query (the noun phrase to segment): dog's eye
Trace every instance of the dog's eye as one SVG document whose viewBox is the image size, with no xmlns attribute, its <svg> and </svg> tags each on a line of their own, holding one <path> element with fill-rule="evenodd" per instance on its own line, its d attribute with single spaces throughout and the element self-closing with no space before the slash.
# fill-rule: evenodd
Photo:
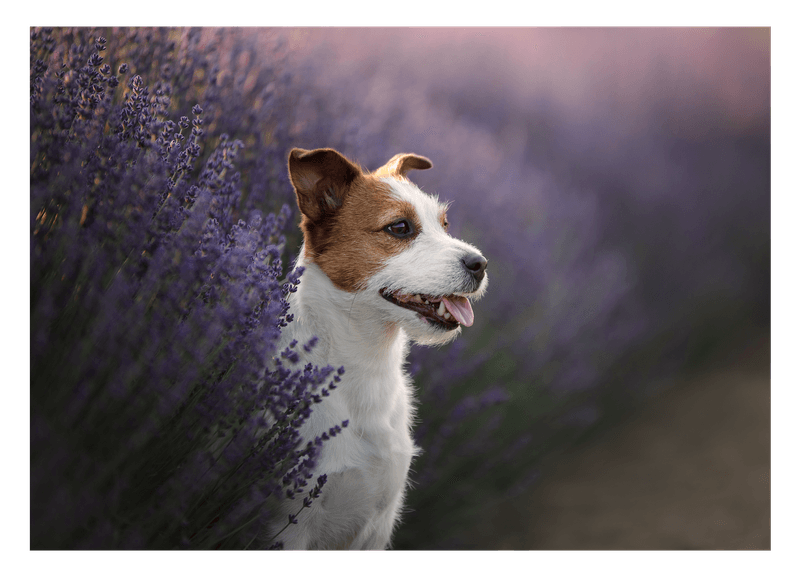
<svg viewBox="0 0 800 578">
<path fill-rule="evenodd" d="M 414 234 L 414 227 L 406 220 L 399 220 L 385 227 L 384 230 L 393 236 L 400 238 L 406 238 Z"/>
</svg>

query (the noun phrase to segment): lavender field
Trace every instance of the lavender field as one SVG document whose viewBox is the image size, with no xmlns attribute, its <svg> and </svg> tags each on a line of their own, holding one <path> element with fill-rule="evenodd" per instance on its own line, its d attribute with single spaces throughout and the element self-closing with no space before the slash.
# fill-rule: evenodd
<svg viewBox="0 0 800 578">
<path fill-rule="evenodd" d="M 459 549 L 479 506 L 518 495 L 542 478 L 541 460 L 552 451 L 637 408 L 678 375 L 745 336 L 770 328 L 770 35 L 765 29 L 31 29 L 31 548 L 280 548 L 280 537 L 264 534 L 276 497 L 296 495 L 299 511 L 325 487 L 311 472 L 323 440 L 298 446 L 297 427 L 346 368 L 297 367 L 292 351 L 275 351 L 277 336 L 287 322 L 284 296 L 303 280 L 287 273 L 301 241 L 285 160 L 290 148 L 334 147 L 372 170 L 400 151 L 426 155 L 435 168 L 413 175 L 420 187 L 450 202 L 451 233 L 478 246 L 489 260 L 490 291 L 475 307 L 476 321 L 454 344 L 441 349 L 413 348 L 410 362 L 419 401 L 418 444 L 425 450 L 412 466 L 413 488 L 394 545 L 402 549 Z M 277 424 L 266 432 L 259 410 L 269 412 Z"/>
</svg>

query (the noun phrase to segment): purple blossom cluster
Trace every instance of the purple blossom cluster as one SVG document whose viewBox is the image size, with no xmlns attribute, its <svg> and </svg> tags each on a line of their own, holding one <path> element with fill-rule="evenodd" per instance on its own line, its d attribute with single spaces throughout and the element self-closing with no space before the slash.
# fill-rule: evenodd
<svg viewBox="0 0 800 578">
<path fill-rule="evenodd" d="M 234 548 L 271 545 L 266 531 L 272 503 L 304 492 L 314 475 L 316 459 L 328 435 L 302 444 L 297 430 L 341 378 L 342 368 L 302 366 L 294 348 L 315 345 L 294 343 L 284 351 L 275 351 L 281 328 L 291 321 L 286 297 L 297 288 L 302 270 L 284 273 L 285 228 L 292 217 L 289 189 L 276 163 L 243 180 L 240 167 L 285 154 L 273 108 L 261 108 L 257 131 L 274 129 L 270 140 L 218 117 L 223 101 L 230 111 L 252 108 L 252 94 L 273 94 L 275 88 L 254 84 L 247 95 L 234 88 L 209 90 L 206 81 L 193 80 L 213 69 L 213 47 L 200 47 L 200 31 L 149 30 L 115 31 L 33 29 L 31 33 L 31 539 L 32 548 Z M 244 188 L 255 178 L 270 189 L 268 199 Z M 311 497 L 318 495 L 325 478 L 318 478 Z M 245 141 L 259 138 L 245 154 Z M 348 424 L 333 424 L 332 436 Z"/>
</svg>

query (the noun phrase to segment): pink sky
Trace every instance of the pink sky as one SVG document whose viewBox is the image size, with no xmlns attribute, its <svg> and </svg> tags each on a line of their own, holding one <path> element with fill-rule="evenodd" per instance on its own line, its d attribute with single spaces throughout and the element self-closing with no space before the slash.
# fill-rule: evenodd
<svg viewBox="0 0 800 578">
<path fill-rule="evenodd" d="M 298 54 L 318 50 L 313 57 L 329 59 L 331 82 L 345 74 L 357 74 L 359 69 L 378 69 L 380 75 L 394 82 L 441 83 L 466 87 L 477 85 L 494 87 L 500 97 L 521 103 L 534 98 L 549 97 L 560 106 L 577 115 L 593 113 L 597 106 L 630 107 L 632 115 L 656 99 L 669 99 L 680 106 L 693 104 L 710 105 L 745 126 L 769 112 L 770 88 L 770 30 L 766 28 L 494 28 L 442 29 L 426 28 L 382 29 L 378 28 L 356 29 L 317 28 L 293 30 L 290 35 L 292 48 Z"/>
</svg>

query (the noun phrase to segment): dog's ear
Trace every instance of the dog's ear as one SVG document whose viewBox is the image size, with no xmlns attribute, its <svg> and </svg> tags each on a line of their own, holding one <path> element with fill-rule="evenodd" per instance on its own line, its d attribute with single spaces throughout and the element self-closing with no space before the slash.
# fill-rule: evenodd
<svg viewBox="0 0 800 578">
<path fill-rule="evenodd" d="M 290 179 L 296 192 L 298 205 L 302 214 L 315 223 L 321 221 L 325 216 L 333 213 L 340 207 L 353 181 L 363 174 L 360 168 L 351 162 L 338 152 L 328 148 L 309 151 L 304 149 L 295 148 L 290 151 L 288 163 Z"/>
<path fill-rule="evenodd" d="M 429 159 L 423 156 L 409 153 L 402 153 L 394 156 L 384 165 L 375 171 L 375 175 L 380 177 L 387 176 L 406 178 L 406 173 L 410 170 L 414 169 L 419 170 L 430 169 L 433 165 Z"/>
</svg>

